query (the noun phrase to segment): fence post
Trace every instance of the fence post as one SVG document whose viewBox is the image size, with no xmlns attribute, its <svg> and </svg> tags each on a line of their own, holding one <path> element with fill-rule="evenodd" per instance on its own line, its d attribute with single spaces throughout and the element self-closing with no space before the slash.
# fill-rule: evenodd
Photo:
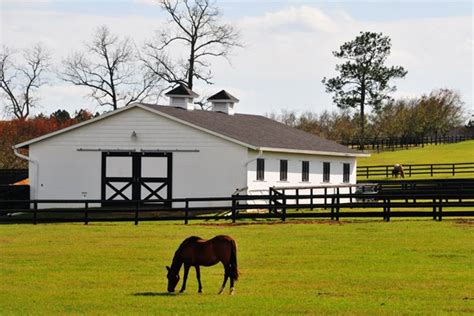
<svg viewBox="0 0 474 316">
<path fill-rule="evenodd" d="M 232 206 L 231 210 L 232 214 L 232 223 L 235 223 L 236 221 L 236 196 L 234 195 L 232 195 Z"/>
<path fill-rule="evenodd" d="M 277 209 L 278 201 L 278 194 L 277 196 L 278 192 L 279 191 L 274 190 L 272 198 L 273 198 L 273 213 L 277 214 L 278 212 L 278 207 Z"/>
<path fill-rule="evenodd" d="M 432 178 L 433 175 L 433 164 L 431 164 L 430 167 L 430 172 Z"/>
<path fill-rule="evenodd" d="M 349 208 L 352 208 L 353 197 L 352 196 L 352 186 L 349 186 L 350 200 L 351 207 Z"/>
<path fill-rule="evenodd" d="M 412 165 L 409 165 L 409 177 L 413 176 L 412 175 Z"/>
<path fill-rule="evenodd" d="M 327 209 L 327 187 L 325 187 L 324 190 L 324 202 L 325 206 L 324 209 Z"/>
<path fill-rule="evenodd" d="M 389 168 L 390 167 L 386 166 L 386 176 L 388 179 L 389 175 Z"/>
<path fill-rule="evenodd" d="M 185 202 L 185 225 L 189 224 L 188 223 L 188 218 L 189 206 L 189 202 L 187 199 Z"/>
<path fill-rule="evenodd" d="M 340 203 L 339 188 L 337 188 L 337 198 L 336 202 L 337 200 L 336 215 L 336 220 L 339 221 L 339 217 Z"/>
<path fill-rule="evenodd" d="M 442 198 L 440 198 L 439 201 L 438 217 L 438 220 L 441 221 L 442 221 Z"/>
<path fill-rule="evenodd" d="M 85 220 L 84 224 L 87 225 L 88 225 L 88 204 L 90 203 L 86 202 L 85 203 L 85 212 L 84 216 L 85 214 L 85 219 L 83 220 Z"/>
<path fill-rule="evenodd" d="M 283 208 L 282 210 L 281 219 L 284 223 L 286 220 L 286 208 Z"/>
<path fill-rule="evenodd" d="M 436 212 L 437 208 L 436 204 L 436 200 L 437 199 L 433 198 L 433 220 L 436 220 L 437 217 Z"/>
<path fill-rule="evenodd" d="M 297 188 L 296 191 L 296 205 L 299 206 L 299 188 Z M 299 211 L 299 210 L 297 207 L 298 211 Z"/>
<path fill-rule="evenodd" d="M 37 214 L 38 204 L 36 200 L 34 203 L 33 223 L 35 226 L 37 223 Z"/>
<path fill-rule="evenodd" d="M 390 216 L 391 208 L 390 203 L 391 205 L 391 201 L 392 200 L 388 199 L 387 214 L 387 222 L 391 221 L 390 220 Z"/>
<path fill-rule="evenodd" d="M 368 180 L 369 176 L 369 168 L 367 165 L 366 170 L 366 177 Z"/>
<path fill-rule="evenodd" d="M 310 199 L 311 205 L 311 210 L 313 210 L 313 203 L 314 205 L 313 194 L 314 196 L 313 188 L 310 189 L 311 201 Z"/>
<path fill-rule="evenodd" d="M 386 223 L 387 222 L 389 221 L 389 217 L 388 212 L 389 214 L 389 208 L 390 198 L 386 198 L 388 199 L 384 199 L 383 215 L 383 219 Z"/>
<path fill-rule="evenodd" d="M 270 187 L 269 190 L 269 196 L 270 194 L 269 203 L 269 207 L 268 209 L 269 213 L 275 212 L 275 208 L 271 206 L 275 203 L 274 202 L 273 196 L 275 195 L 272 187 Z"/>
<path fill-rule="evenodd" d="M 454 177 L 455 173 L 455 165 L 453 162 L 452 167 L 452 174 Z"/>
<path fill-rule="evenodd" d="M 139 203 L 141 202 L 137 201 L 135 204 L 135 219 L 134 224 L 137 225 L 138 225 L 138 219 L 139 207 Z"/>
<path fill-rule="evenodd" d="M 331 220 L 334 220 L 334 211 L 335 199 L 334 194 L 331 198 Z"/>
</svg>

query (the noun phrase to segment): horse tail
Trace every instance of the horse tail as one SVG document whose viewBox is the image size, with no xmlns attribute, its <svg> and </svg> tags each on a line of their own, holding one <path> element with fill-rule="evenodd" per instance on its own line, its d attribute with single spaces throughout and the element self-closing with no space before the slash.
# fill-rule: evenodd
<svg viewBox="0 0 474 316">
<path fill-rule="evenodd" d="M 235 241 L 232 238 L 231 243 L 230 263 L 230 273 L 231 273 L 230 277 L 236 281 L 238 280 L 239 274 L 237 263 L 237 249 Z"/>
</svg>

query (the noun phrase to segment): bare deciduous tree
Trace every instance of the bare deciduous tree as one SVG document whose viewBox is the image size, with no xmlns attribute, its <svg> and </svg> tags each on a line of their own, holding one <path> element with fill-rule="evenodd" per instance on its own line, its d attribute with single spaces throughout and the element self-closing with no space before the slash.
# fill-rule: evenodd
<svg viewBox="0 0 474 316">
<path fill-rule="evenodd" d="M 23 120 L 27 118 L 31 110 L 36 104 L 38 99 L 35 95 L 36 90 L 46 83 L 43 77 L 48 68 L 49 55 L 41 44 L 39 43 L 31 48 L 23 50 L 23 63 L 16 63 L 13 58 L 14 54 L 13 51 L 6 47 L 3 47 L 0 53 L 0 88 L 2 96 L 2 102 L 6 112 L 12 114 L 17 118 Z"/>
<path fill-rule="evenodd" d="M 159 0 L 161 7 L 170 17 L 171 28 L 160 33 L 157 39 L 145 44 L 146 52 L 146 62 L 149 68 L 161 78 L 171 84 L 179 83 L 186 84 L 191 90 L 195 79 L 211 84 L 212 74 L 209 59 L 215 57 L 222 57 L 227 59 L 232 48 L 241 46 L 239 32 L 231 25 L 220 22 L 221 15 L 219 9 L 207 0 L 190 1 L 186 0 Z M 186 52 L 184 57 L 171 58 L 171 51 L 175 52 L 184 47 Z"/>
<path fill-rule="evenodd" d="M 63 61 L 64 70 L 62 76 L 63 80 L 78 86 L 84 86 L 91 89 L 90 96 L 102 106 L 111 106 L 114 110 L 123 105 L 127 105 L 133 102 L 143 102 L 151 98 L 158 97 L 161 91 L 159 86 L 160 78 L 143 65 L 138 51 L 129 38 L 120 39 L 117 35 L 113 35 L 106 26 L 101 26 L 97 30 L 91 43 L 87 44 L 87 52 L 75 52 Z"/>
</svg>

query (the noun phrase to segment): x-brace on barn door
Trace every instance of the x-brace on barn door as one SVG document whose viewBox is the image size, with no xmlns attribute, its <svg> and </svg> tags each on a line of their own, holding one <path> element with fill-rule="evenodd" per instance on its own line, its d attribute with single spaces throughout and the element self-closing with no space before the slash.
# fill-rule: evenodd
<svg viewBox="0 0 474 316">
<path fill-rule="evenodd" d="M 134 200 L 140 200 L 142 205 L 156 205 L 171 206 L 171 203 L 164 201 L 172 198 L 172 153 L 155 153 L 133 152 L 102 152 L 102 190 L 101 194 L 102 200 L 112 201 L 117 200 L 127 201 Z"/>
</svg>

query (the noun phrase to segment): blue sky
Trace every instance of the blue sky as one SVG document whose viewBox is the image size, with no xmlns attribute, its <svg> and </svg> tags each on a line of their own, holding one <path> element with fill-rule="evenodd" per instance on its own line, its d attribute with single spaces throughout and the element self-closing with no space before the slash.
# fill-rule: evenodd
<svg viewBox="0 0 474 316">
<path fill-rule="evenodd" d="M 459 91 L 466 103 L 467 112 L 472 111 L 473 89 L 473 33 L 472 26 L 473 6 L 471 1 L 262 1 L 216 1 L 226 19 L 240 29 L 246 48 L 234 50 L 231 64 L 221 60 L 213 60 L 214 86 L 197 84 L 195 90 L 201 94 L 209 94 L 223 88 L 240 98 L 237 112 L 261 114 L 283 110 L 310 111 L 336 110 L 321 83 L 322 77 L 334 75 L 334 66 L 338 62 L 330 53 L 343 43 L 353 38 L 358 32 L 367 30 L 381 32 L 392 38 L 392 57 L 388 63 L 403 65 L 408 71 L 407 78 L 394 82 L 398 87 L 395 97 L 411 97 L 427 93 L 436 88 L 450 88 Z M 80 49 L 96 27 L 106 23 L 115 33 L 132 37 L 139 46 L 166 22 L 167 18 L 151 0 L 108 1 L 74 0 L 49 0 L 27 1 L 1 0 L 1 44 L 20 49 L 40 40 L 52 51 L 54 69 L 60 69 L 62 60 L 72 51 Z M 81 107 L 86 107 L 92 110 L 101 110 L 86 96 L 88 92 L 53 79 L 50 84 L 40 90 L 41 105 L 36 111 L 49 112 L 58 108 L 65 108 L 71 111 Z M 311 91 L 311 95 L 301 95 L 298 91 Z"/>
</svg>

